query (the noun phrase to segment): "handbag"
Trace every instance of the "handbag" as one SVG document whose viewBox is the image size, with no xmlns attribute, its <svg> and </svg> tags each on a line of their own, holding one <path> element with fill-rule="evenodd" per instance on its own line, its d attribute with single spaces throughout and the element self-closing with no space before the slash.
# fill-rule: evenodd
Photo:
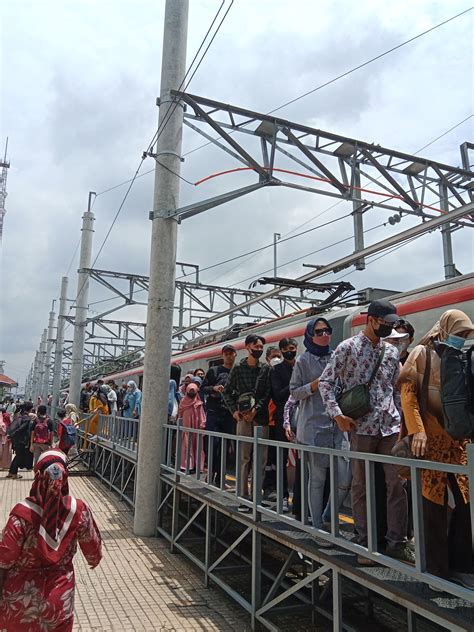
<svg viewBox="0 0 474 632">
<path fill-rule="evenodd" d="M 385 354 L 385 344 L 383 346 L 369 380 L 366 384 L 359 384 L 345 391 L 336 399 L 343 415 L 347 416 L 355 420 L 360 418 L 372 411 L 370 400 L 370 390 L 371 386 Z"/>
<path fill-rule="evenodd" d="M 429 381 L 430 379 L 431 363 L 431 352 L 429 348 L 426 348 L 426 356 L 425 371 L 423 377 L 419 400 L 420 414 L 422 419 L 427 410 Z M 419 458 L 412 454 L 412 443 L 413 435 L 407 435 L 397 441 L 391 450 L 391 454 L 396 457 L 403 458 Z M 401 465 L 396 465 L 397 475 L 403 479 L 409 479 L 411 474 L 411 469 L 409 466 Z"/>
</svg>

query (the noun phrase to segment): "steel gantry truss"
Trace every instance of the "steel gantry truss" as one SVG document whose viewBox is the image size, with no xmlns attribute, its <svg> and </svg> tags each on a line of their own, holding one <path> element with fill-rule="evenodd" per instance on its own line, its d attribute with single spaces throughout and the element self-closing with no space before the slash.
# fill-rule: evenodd
<svg viewBox="0 0 474 632">
<path fill-rule="evenodd" d="M 473 199 L 472 178 L 469 162 L 470 142 L 461 146 L 462 167 L 455 167 L 435 161 L 296 123 L 287 120 L 190 94 L 172 91 L 173 98 L 185 104 L 184 124 L 230 155 L 242 166 L 205 177 L 194 184 L 199 185 L 214 177 L 244 170 L 254 171 L 258 176 L 257 182 L 178 209 L 165 217 L 187 218 L 267 186 L 281 186 L 351 201 L 353 206 L 354 242 L 356 252 L 364 248 L 363 215 L 375 206 L 396 213 L 390 219 L 396 224 L 404 214 L 415 215 L 425 220 L 465 205 Z M 452 252 L 451 233 L 459 227 L 474 227 L 473 215 L 442 228 L 445 275 L 448 279 L 456 275 Z M 363 258 L 355 263 L 356 269 L 363 269 L 365 264 Z"/>
<path fill-rule="evenodd" d="M 232 326 L 239 317 L 251 322 L 284 316 L 296 311 L 326 303 L 327 299 L 309 298 L 308 293 L 330 293 L 339 299 L 354 289 L 350 284 L 339 284 L 335 290 L 335 284 L 323 284 L 297 288 L 298 295 L 281 295 L 268 299 L 264 298 L 264 293 L 251 289 L 231 288 L 199 283 L 199 267 L 189 264 L 181 264 L 194 268 L 194 279 L 190 281 L 176 280 L 175 303 L 176 323 L 174 329 L 173 350 L 179 350 L 184 342 L 214 331 L 209 324 L 203 327 L 195 326 L 196 322 L 209 315 L 217 316 L 223 309 L 233 309 L 238 303 L 257 299 L 262 295 L 262 302 L 231 312 L 227 318 L 227 326 Z M 99 314 L 87 318 L 84 351 L 84 378 L 89 379 L 108 372 L 124 369 L 142 357 L 141 352 L 145 345 L 146 323 L 106 318 L 112 314 L 131 306 L 146 306 L 149 283 L 149 276 L 95 269 L 78 270 L 107 290 L 118 303 Z M 73 340 L 65 340 L 63 354 L 63 378 L 67 378 L 70 370 Z M 74 324 L 74 316 L 69 315 L 64 318 L 69 324 Z"/>
</svg>

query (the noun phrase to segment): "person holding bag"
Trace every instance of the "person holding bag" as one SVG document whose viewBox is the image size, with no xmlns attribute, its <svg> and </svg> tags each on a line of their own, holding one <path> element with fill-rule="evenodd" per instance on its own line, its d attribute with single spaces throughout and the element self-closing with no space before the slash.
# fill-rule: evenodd
<svg viewBox="0 0 474 632">
<path fill-rule="evenodd" d="M 404 421 L 403 433 L 408 439 L 401 439 L 411 447 L 412 456 L 426 460 L 459 465 L 467 465 L 466 439 L 457 440 L 450 436 L 445 427 L 441 394 L 441 360 L 434 347 L 439 343 L 447 345 L 459 344 L 461 349 L 465 339 L 474 336 L 474 325 L 466 314 L 459 310 L 448 310 L 410 353 L 400 375 L 401 393 Z M 466 474 L 453 474 L 431 470 L 421 470 L 426 565 L 428 572 L 441 577 L 450 579 L 470 589 L 474 590 L 474 561 L 471 532 L 469 480 Z"/>
<path fill-rule="evenodd" d="M 342 432 L 350 432 L 351 451 L 385 455 L 391 455 L 391 451 L 397 440 L 400 428 L 400 394 L 397 387 L 400 370 L 398 353 L 393 346 L 385 344 L 381 339 L 391 334 L 393 325 L 398 319 L 395 306 L 386 300 L 377 300 L 370 304 L 367 311 L 367 321 L 364 330 L 339 344 L 320 378 L 319 388 L 326 411 Z M 406 540 L 408 508 L 406 491 L 394 465 L 384 464 L 387 492 L 387 544 L 386 553 L 399 560 L 414 563 L 414 553 Z M 367 547 L 368 535 L 368 524 L 366 494 L 365 461 L 352 458 L 352 504 L 355 526 L 360 544 Z M 374 565 L 369 559 L 358 555 L 358 563 L 366 565 Z"/>
</svg>

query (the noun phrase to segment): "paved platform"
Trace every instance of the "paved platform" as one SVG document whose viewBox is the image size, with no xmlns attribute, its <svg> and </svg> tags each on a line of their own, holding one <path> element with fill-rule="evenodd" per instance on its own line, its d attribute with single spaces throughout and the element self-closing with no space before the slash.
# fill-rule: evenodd
<svg viewBox="0 0 474 632">
<path fill-rule="evenodd" d="M 70 477 L 71 493 L 87 502 L 91 508 L 104 540 L 104 557 L 98 568 L 90 571 L 80 551 L 75 558 L 76 580 L 76 614 L 74 631 L 80 632 L 137 631 L 155 632 L 208 631 L 215 630 L 243 632 L 250 629 L 248 616 L 222 592 L 214 588 L 203 588 L 201 574 L 182 556 L 169 553 L 169 543 L 159 538 L 134 538 L 132 530 L 132 514 L 130 508 L 93 477 Z M 33 477 L 32 473 L 23 473 L 23 480 L 0 479 L 0 529 L 4 526 L 10 509 L 14 503 L 28 495 Z"/>
</svg>

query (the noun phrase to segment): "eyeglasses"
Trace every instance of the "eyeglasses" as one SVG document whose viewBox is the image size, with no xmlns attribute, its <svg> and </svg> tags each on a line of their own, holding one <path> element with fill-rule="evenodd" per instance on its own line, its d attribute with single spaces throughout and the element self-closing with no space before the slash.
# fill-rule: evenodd
<svg viewBox="0 0 474 632">
<path fill-rule="evenodd" d="M 313 336 L 320 337 L 324 335 L 331 335 L 332 333 L 332 328 L 326 327 L 328 328 L 320 329 L 315 329 L 313 332 Z"/>
</svg>

